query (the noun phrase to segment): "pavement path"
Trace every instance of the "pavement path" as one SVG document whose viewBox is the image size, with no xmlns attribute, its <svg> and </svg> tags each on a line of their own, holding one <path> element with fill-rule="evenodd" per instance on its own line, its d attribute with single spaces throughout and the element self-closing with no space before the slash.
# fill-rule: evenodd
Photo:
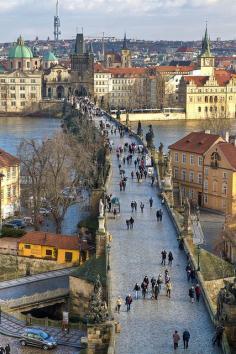
<svg viewBox="0 0 236 354">
<path fill-rule="evenodd" d="M 114 142 L 114 148 L 112 154 L 112 175 L 108 192 L 119 198 L 121 203 L 121 213 L 115 221 L 109 214 L 107 220 L 108 231 L 112 234 L 112 243 L 110 260 L 111 266 L 111 291 L 112 309 L 115 310 L 116 299 L 120 295 L 124 301 L 127 294 L 131 293 L 134 299 L 133 288 L 136 282 L 141 283 L 145 275 L 148 275 L 149 279 L 153 276 L 157 277 L 159 273 L 164 273 L 165 267 L 160 266 L 161 250 L 173 251 L 174 259 L 172 268 L 168 267 L 173 287 L 171 300 L 167 298 L 163 288 L 158 300 L 145 299 L 133 300 L 131 311 L 127 314 L 125 305 L 122 305 L 120 314 L 115 313 L 115 317 L 121 324 L 121 333 L 117 336 L 116 349 L 116 354 L 166 354 L 173 353 L 172 336 L 174 330 L 178 330 L 181 335 L 186 327 L 191 335 L 189 350 L 183 351 L 182 339 L 177 353 L 188 352 L 192 354 L 217 354 L 222 352 L 217 348 L 213 348 L 211 342 L 214 333 L 214 329 L 205 305 L 202 300 L 198 303 L 193 304 L 189 302 L 188 292 L 190 285 L 187 281 L 185 269 L 186 265 L 186 256 L 184 252 L 179 250 L 174 227 L 166 211 L 164 210 L 162 223 L 157 223 L 155 214 L 157 209 L 161 208 L 160 200 L 157 196 L 157 189 L 152 187 L 149 179 L 140 183 L 136 180 L 132 181 L 130 177 L 131 170 L 134 170 L 134 165 L 124 166 L 128 179 L 126 191 L 119 192 L 119 174 L 118 163 L 115 150 L 116 146 L 124 143 L 134 141 L 126 135 L 122 140 L 117 136 L 112 135 L 111 138 Z M 132 215 L 135 221 L 133 230 L 127 230 L 125 222 Z M 138 212 L 131 213 L 130 204 L 132 200 L 136 200 L 138 204 Z M 149 207 L 148 199 L 152 196 L 154 200 L 153 209 Z M 145 203 L 144 211 L 142 215 L 139 206 L 141 201 Z"/>
</svg>

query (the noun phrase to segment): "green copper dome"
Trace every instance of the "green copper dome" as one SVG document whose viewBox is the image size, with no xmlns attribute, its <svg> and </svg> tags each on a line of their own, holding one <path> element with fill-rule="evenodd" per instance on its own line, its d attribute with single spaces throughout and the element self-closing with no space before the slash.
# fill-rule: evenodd
<svg viewBox="0 0 236 354">
<path fill-rule="evenodd" d="M 10 48 L 9 53 L 9 59 L 30 59 L 34 57 L 30 48 L 24 45 L 24 42 L 21 36 L 20 36 L 17 41 L 16 45 Z"/>
<path fill-rule="evenodd" d="M 58 61 L 55 55 L 53 54 L 55 53 L 53 53 L 49 51 L 49 52 L 44 53 L 43 57 L 43 61 L 53 61 L 51 62 L 55 61 Z"/>
</svg>

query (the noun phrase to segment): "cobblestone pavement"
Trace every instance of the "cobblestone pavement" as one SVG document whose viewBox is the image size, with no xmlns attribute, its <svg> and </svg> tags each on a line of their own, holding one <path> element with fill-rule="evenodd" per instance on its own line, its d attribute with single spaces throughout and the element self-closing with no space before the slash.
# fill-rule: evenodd
<svg viewBox="0 0 236 354">
<path fill-rule="evenodd" d="M 211 339 L 215 331 L 206 308 L 203 302 L 191 304 L 188 297 L 188 291 L 190 286 L 187 282 L 185 273 L 186 257 L 184 253 L 178 249 L 175 230 L 165 209 L 162 223 L 157 223 L 155 213 L 161 207 L 156 188 L 152 187 L 149 179 L 140 183 L 131 180 L 130 175 L 132 168 L 134 171 L 134 165 L 124 166 L 128 179 L 126 192 L 119 192 L 119 172 L 115 149 L 117 145 L 132 141 L 127 135 L 121 139 L 117 136 L 112 135 L 111 138 L 114 142 L 115 147 L 112 156 L 112 175 L 108 192 L 119 198 L 121 203 L 121 213 L 116 220 L 108 215 L 108 231 L 112 234 L 111 261 L 111 276 L 112 280 L 111 289 L 112 309 L 115 310 L 116 299 L 120 295 L 124 301 L 127 294 L 131 293 L 134 299 L 133 289 L 135 282 L 141 283 L 145 275 L 157 277 L 159 273 L 164 273 L 165 268 L 161 266 L 160 261 L 162 248 L 172 252 L 174 256 L 173 266 L 169 270 L 173 287 L 171 300 L 167 298 L 163 288 L 158 300 L 145 299 L 133 300 L 131 310 L 128 314 L 123 303 L 120 314 L 115 314 L 115 318 L 121 323 L 121 333 L 117 337 L 116 354 L 164 354 L 173 353 L 172 336 L 174 330 L 178 330 L 181 335 L 186 327 L 191 335 L 189 350 L 183 350 L 182 340 L 177 353 L 188 352 L 192 354 L 200 354 L 205 353 L 212 354 L 222 353 L 218 348 L 212 348 Z M 127 230 L 125 222 L 132 215 L 135 221 L 133 230 Z M 138 204 L 138 210 L 132 214 L 130 206 L 131 200 L 136 200 Z M 148 199 L 152 196 L 154 201 L 153 209 L 149 207 Z M 139 205 L 142 200 L 145 205 L 143 215 L 140 211 Z"/>
<path fill-rule="evenodd" d="M 1 346 L 5 347 L 9 342 L 9 344 L 11 348 L 11 354 L 41 354 L 46 351 L 39 348 L 31 347 L 21 347 L 21 346 L 18 339 L 12 338 L 6 336 L 0 335 L 0 346 Z M 78 354 L 79 352 L 77 349 L 63 346 L 58 346 L 58 347 L 54 349 L 49 351 L 50 354 Z"/>
</svg>

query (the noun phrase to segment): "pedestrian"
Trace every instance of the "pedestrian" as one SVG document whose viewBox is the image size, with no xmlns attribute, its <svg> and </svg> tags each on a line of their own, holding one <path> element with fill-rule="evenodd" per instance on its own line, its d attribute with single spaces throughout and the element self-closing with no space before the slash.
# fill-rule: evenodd
<svg viewBox="0 0 236 354">
<path fill-rule="evenodd" d="M 0 354 L 4 354 L 5 352 L 5 350 L 1 345 L 0 350 Z"/>
<path fill-rule="evenodd" d="M 154 286 L 154 296 L 155 300 L 157 300 L 159 292 L 159 286 L 157 282 L 156 282 Z"/>
<path fill-rule="evenodd" d="M 152 196 L 149 200 L 149 203 L 151 209 L 153 204 L 153 199 Z"/>
<path fill-rule="evenodd" d="M 129 221 L 130 223 L 130 229 L 133 229 L 134 219 L 132 217 L 132 215 Z"/>
<path fill-rule="evenodd" d="M 171 250 L 168 254 L 168 265 L 171 266 L 172 266 L 172 262 L 174 258 L 172 253 Z"/>
<path fill-rule="evenodd" d="M 157 210 L 156 213 L 157 222 L 159 222 L 160 218 L 159 210 Z"/>
<path fill-rule="evenodd" d="M 132 181 L 134 178 L 134 172 L 132 170 L 131 175 Z"/>
<path fill-rule="evenodd" d="M 117 211 L 115 207 L 113 210 L 114 219 L 115 218 L 116 220 Z"/>
<path fill-rule="evenodd" d="M 127 308 L 127 312 L 130 311 L 131 304 L 132 302 L 132 298 L 130 294 L 127 296 L 126 295 L 126 300 L 125 301 Z"/>
<path fill-rule="evenodd" d="M 170 298 L 171 296 L 172 285 L 170 281 L 170 279 L 166 284 L 166 296 Z"/>
<path fill-rule="evenodd" d="M 140 290 L 140 287 L 137 282 L 134 287 L 135 295 L 136 301 L 138 299 L 138 295 Z"/>
<path fill-rule="evenodd" d="M 184 349 L 188 349 L 189 339 L 190 339 L 190 335 L 189 331 L 185 329 L 183 333 L 183 337 Z"/>
<path fill-rule="evenodd" d="M 141 285 L 142 293 L 143 298 L 145 299 L 147 291 L 147 287 L 148 287 L 147 283 L 146 283 L 143 281 Z"/>
<path fill-rule="evenodd" d="M 143 280 L 143 282 L 147 284 L 147 288 L 149 284 L 149 280 L 147 275 L 146 274 Z"/>
<path fill-rule="evenodd" d="M 123 157 L 123 164 L 125 164 L 126 159 L 127 158 Z"/>
<path fill-rule="evenodd" d="M 10 354 L 10 346 L 8 343 L 5 348 L 5 354 Z"/>
<path fill-rule="evenodd" d="M 192 268 L 190 274 L 191 282 L 194 283 L 195 282 L 196 276 L 194 268 L 193 270 Z"/>
<path fill-rule="evenodd" d="M 220 347 L 222 339 L 222 338 L 224 331 L 224 326 L 220 325 L 219 324 L 216 328 L 216 332 L 212 340 L 213 347 L 217 342 L 218 347 Z"/>
<path fill-rule="evenodd" d="M 118 314 L 120 313 L 120 309 L 122 304 L 122 300 L 121 296 L 119 296 L 116 303 L 116 307 Z"/>
<path fill-rule="evenodd" d="M 144 175 L 146 181 L 147 176 L 147 172 L 148 171 L 144 170 Z"/>
<path fill-rule="evenodd" d="M 153 277 L 152 276 L 150 283 L 151 281 L 152 289 L 153 289 L 156 283 L 156 279 Z"/>
<path fill-rule="evenodd" d="M 191 287 L 189 290 L 189 296 L 191 303 L 194 303 L 194 296 L 195 290 L 194 292 L 194 287 Z"/>
<path fill-rule="evenodd" d="M 161 253 L 162 260 L 161 264 L 165 266 L 166 264 L 166 259 L 167 253 L 164 249 Z"/>
<path fill-rule="evenodd" d="M 196 284 L 195 288 L 196 300 L 198 303 L 200 301 L 201 289 L 199 284 Z"/>
<path fill-rule="evenodd" d="M 189 282 L 190 281 L 191 271 L 192 269 L 190 263 L 188 263 L 188 265 L 186 267 L 187 281 Z"/>
<path fill-rule="evenodd" d="M 131 209 L 133 213 L 134 210 L 134 202 L 132 200 L 131 205 Z"/>
<path fill-rule="evenodd" d="M 142 202 L 141 201 L 140 206 L 141 211 L 143 214 L 144 207 L 144 203 Z"/>
<path fill-rule="evenodd" d="M 126 220 L 127 230 L 129 230 L 130 226 L 130 220 L 128 220 L 130 219 Z"/>
<path fill-rule="evenodd" d="M 137 203 L 138 202 L 134 201 L 134 208 L 136 212 L 137 210 Z"/>
<path fill-rule="evenodd" d="M 119 183 L 120 189 L 121 192 L 123 187 L 122 179 Z"/>
<path fill-rule="evenodd" d="M 162 220 L 163 212 L 161 208 L 159 211 L 159 218 L 161 222 Z"/>
<path fill-rule="evenodd" d="M 153 175 L 151 178 L 151 186 L 155 185 L 154 184 L 155 179 Z"/>
<path fill-rule="evenodd" d="M 137 160 L 134 161 L 135 168 L 136 170 L 137 164 Z"/>
<path fill-rule="evenodd" d="M 177 330 L 176 329 L 173 335 L 173 339 L 174 349 L 175 351 L 178 347 L 178 343 L 180 339 L 180 337 Z"/>
<path fill-rule="evenodd" d="M 163 279 L 161 274 L 159 274 L 157 281 L 157 282 L 159 289 L 159 293 L 161 290 L 161 284 L 163 283 Z"/>
</svg>

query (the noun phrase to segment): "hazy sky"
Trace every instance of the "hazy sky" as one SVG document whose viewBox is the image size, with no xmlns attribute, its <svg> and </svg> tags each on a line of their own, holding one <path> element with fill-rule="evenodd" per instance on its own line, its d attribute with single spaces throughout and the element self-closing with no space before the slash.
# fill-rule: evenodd
<svg viewBox="0 0 236 354">
<path fill-rule="evenodd" d="M 203 33 L 206 19 L 207 17 L 210 35 L 212 39 L 219 37 L 223 39 L 236 39 L 236 27 L 235 23 L 236 11 L 236 0 L 59 0 L 62 38 L 74 38 L 77 27 L 79 31 L 83 26 L 85 36 L 101 36 L 104 30 L 106 36 L 112 35 L 122 38 L 125 30 L 128 38 L 134 38 L 158 40 L 162 39 L 183 40 L 200 39 Z M 55 11 L 56 0 L 0 0 L 0 41 L 15 41 L 20 33 L 26 39 L 33 39 L 37 34 L 40 39 L 53 38 L 53 18 Z"/>
</svg>

